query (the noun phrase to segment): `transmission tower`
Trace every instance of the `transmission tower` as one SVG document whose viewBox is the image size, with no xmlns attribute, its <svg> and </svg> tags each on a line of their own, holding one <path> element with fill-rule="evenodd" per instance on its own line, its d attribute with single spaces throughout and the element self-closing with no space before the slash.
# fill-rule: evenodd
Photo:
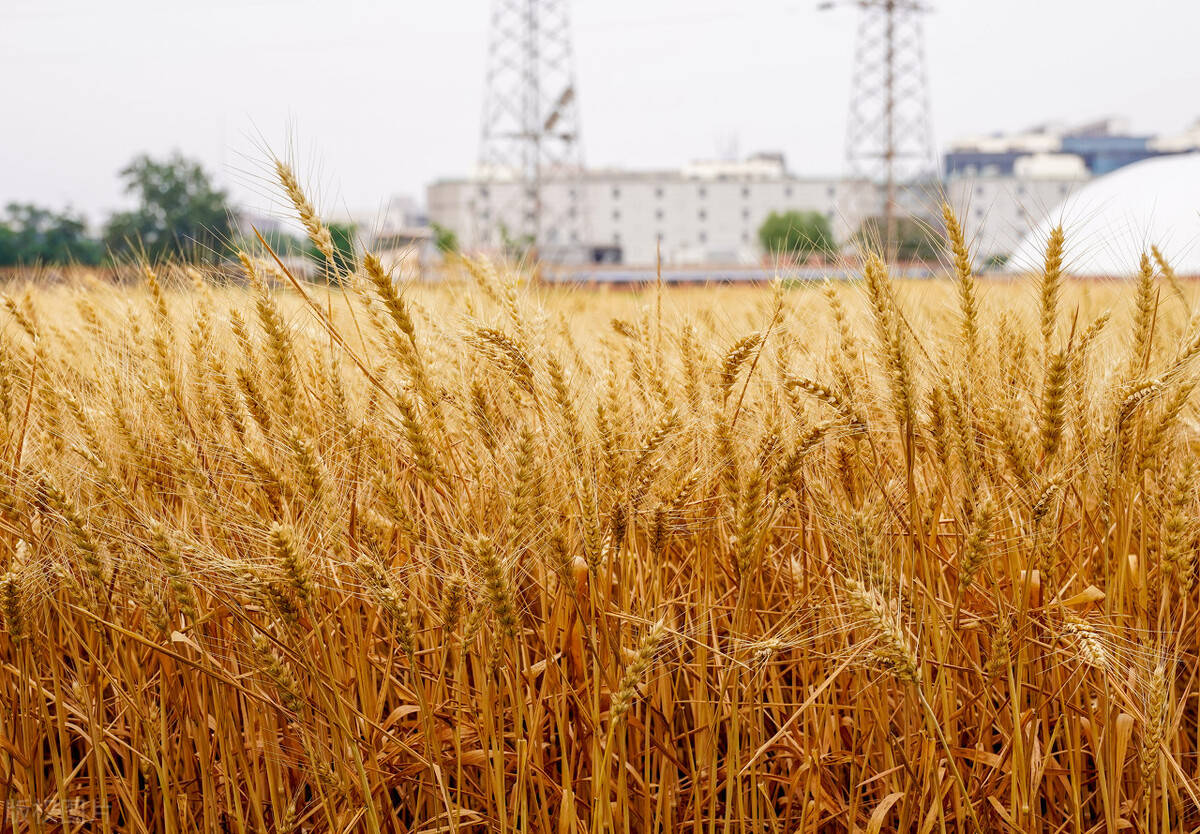
<svg viewBox="0 0 1200 834">
<path fill-rule="evenodd" d="M 567 0 L 493 0 L 480 151 L 480 197 L 475 200 L 476 227 L 492 242 L 507 234 L 510 240 L 534 244 L 539 255 L 549 259 L 583 235 L 582 157 Z"/>
<path fill-rule="evenodd" d="M 922 17 L 931 8 L 918 0 L 849 0 L 842 4 L 857 7 L 860 13 L 856 42 L 855 64 L 846 134 L 846 165 L 850 176 L 883 185 L 885 190 L 883 212 L 886 254 L 895 255 L 899 214 L 898 188 L 936 169 L 930 120 L 923 37 Z"/>
</svg>

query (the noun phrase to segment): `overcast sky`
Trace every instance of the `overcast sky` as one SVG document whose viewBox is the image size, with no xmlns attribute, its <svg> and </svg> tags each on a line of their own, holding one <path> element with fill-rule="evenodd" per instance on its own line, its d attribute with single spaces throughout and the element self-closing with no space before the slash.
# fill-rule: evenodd
<svg viewBox="0 0 1200 834">
<path fill-rule="evenodd" d="M 467 173 L 477 154 L 489 0 L 202 0 L 0 0 L 0 62 L 4 118 L 0 122 L 0 204 L 16 200 L 82 209 L 95 221 L 123 202 L 116 171 L 138 151 L 162 154 L 176 148 L 201 160 L 238 201 L 264 208 L 265 149 L 295 151 L 324 211 L 372 209 L 394 193 L 422 196 L 429 180 Z M 741 152 L 780 149 L 798 174 L 840 172 L 857 12 L 850 7 L 818 12 L 816 0 L 577 0 L 572 10 L 585 158 L 592 166 L 675 167 L 691 159 L 713 157 L 734 138 Z M 926 19 L 926 43 L 935 139 L 939 144 L 966 134 L 1015 129 L 1044 120 L 1082 121 L 1109 114 L 1127 116 L 1136 130 L 1173 133 L 1200 117 L 1200 63 L 1195 60 L 1200 4 L 1179 0 L 1000 0 L 934 0 L 937 10 Z"/>
</svg>

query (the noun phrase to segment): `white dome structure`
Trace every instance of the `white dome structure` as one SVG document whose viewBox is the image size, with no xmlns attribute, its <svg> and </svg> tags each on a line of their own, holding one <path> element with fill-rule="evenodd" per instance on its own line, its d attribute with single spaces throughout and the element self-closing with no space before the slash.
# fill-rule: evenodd
<svg viewBox="0 0 1200 834">
<path fill-rule="evenodd" d="M 1006 272 L 1036 271 L 1042 267 L 1046 242 L 1053 227 L 1061 222 L 1065 233 L 1064 264 L 1070 274 L 1084 276 L 1127 277 L 1137 272 L 1141 254 L 1156 245 L 1178 275 L 1200 275 L 1200 152 L 1154 158 L 1131 164 L 1091 182 L 1067 198 L 1023 238 L 1006 263 Z"/>
</svg>

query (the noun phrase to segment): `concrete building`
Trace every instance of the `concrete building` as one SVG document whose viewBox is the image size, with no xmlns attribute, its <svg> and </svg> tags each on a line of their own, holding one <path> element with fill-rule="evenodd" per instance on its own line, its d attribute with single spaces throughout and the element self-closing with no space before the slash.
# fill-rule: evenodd
<svg viewBox="0 0 1200 834">
<path fill-rule="evenodd" d="M 339 209 L 329 214 L 326 221 L 352 226 L 361 240 L 368 241 L 374 238 L 417 228 L 429 226 L 429 218 L 413 196 L 405 194 L 396 194 L 375 206 Z"/>
<path fill-rule="evenodd" d="M 1071 128 L 1055 125 L 1040 125 L 1020 133 L 970 137 L 954 142 L 942 158 L 946 195 L 965 222 L 965 228 L 982 260 L 1012 253 L 1029 230 L 1048 218 L 1052 223 L 1066 201 L 1094 179 L 1148 159 L 1200 150 L 1200 122 L 1180 134 L 1159 136 L 1132 134 L 1123 120 L 1110 118 Z"/>
<path fill-rule="evenodd" d="M 441 256 L 436 247 L 433 230 L 428 226 L 394 228 L 384 233 L 378 234 L 366 241 L 368 249 L 379 257 L 384 270 L 397 272 L 406 277 L 412 277 L 420 274 L 427 268 L 440 261 Z"/>
<path fill-rule="evenodd" d="M 1011 253 L 1030 228 L 1052 213 L 1058 205 L 1093 179 L 1077 157 L 1054 154 L 1034 154 L 1017 160 L 1010 174 L 956 175 L 948 178 L 944 185 L 946 198 L 961 220 L 980 267 L 985 266 L 989 260 L 1001 258 Z"/>
<path fill-rule="evenodd" d="M 803 177 L 789 171 L 780 153 L 762 153 L 737 161 L 699 161 L 671 170 L 598 169 L 581 171 L 572 179 L 542 183 L 543 216 L 555 218 L 553 228 L 544 229 L 542 255 L 556 261 L 653 265 L 660 244 L 664 266 L 762 264 L 765 256 L 757 240 L 758 227 L 772 211 L 817 211 L 829 218 L 836 241 L 847 244 L 865 219 L 882 215 L 884 195 L 879 185 L 835 177 Z M 942 178 L 908 186 L 897 196 L 902 212 L 940 230 L 940 202 L 948 200 L 962 219 L 981 267 L 1012 253 L 1023 236 L 1091 181 L 1143 160 L 1200 150 L 1200 121 L 1177 135 L 1133 135 L 1122 120 L 1106 119 L 1079 126 L 1040 125 L 1019 133 L 969 137 L 953 143 L 943 157 Z M 455 232 L 467 251 L 494 251 L 504 246 L 505 230 L 520 228 L 521 183 L 492 173 L 438 181 L 427 188 L 428 219 Z"/>
<path fill-rule="evenodd" d="M 960 176 L 997 176 L 1014 175 L 1018 161 L 1034 155 L 1056 154 L 1077 156 L 1091 176 L 1101 176 L 1132 163 L 1157 156 L 1200 149 L 1200 123 L 1179 135 L 1161 136 L 1131 133 L 1125 119 L 1107 118 L 1070 128 L 1055 124 L 1038 125 L 1020 133 L 967 137 L 954 142 L 943 156 L 943 175 L 948 179 Z"/>
<path fill-rule="evenodd" d="M 846 241 L 857 229 L 863 217 L 880 213 L 882 194 L 873 184 L 830 177 L 800 177 L 788 172 L 781 154 L 763 153 L 738 161 L 700 161 L 675 170 L 637 171 L 618 169 L 586 170 L 573 180 L 543 183 L 541 198 L 549 216 L 562 216 L 571 189 L 582 189 L 581 212 L 543 233 L 547 243 L 575 251 L 566 260 L 653 265 L 660 244 L 663 262 L 668 265 L 761 263 L 763 256 L 757 237 L 758 228 L 772 211 L 817 211 L 829 218 L 836 240 Z M 454 231 L 466 250 L 495 249 L 502 244 L 503 229 L 518 228 L 519 182 L 469 178 L 437 181 L 427 189 L 429 220 Z"/>
<path fill-rule="evenodd" d="M 411 276 L 440 261 L 441 257 L 435 245 L 434 233 L 427 215 L 411 195 L 397 194 L 373 208 L 344 209 L 329 216 L 331 222 L 349 225 L 353 229 L 357 248 L 377 254 L 386 269 Z"/>
</svg>

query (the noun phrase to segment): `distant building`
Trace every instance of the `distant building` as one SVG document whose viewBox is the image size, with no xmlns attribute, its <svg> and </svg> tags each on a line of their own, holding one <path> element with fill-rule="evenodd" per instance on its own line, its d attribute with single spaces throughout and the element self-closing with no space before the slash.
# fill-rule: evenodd
<svg viewBox="0 0 1200 834">
<path fill-rule="evenodd" d="M 252 240 L 258 232 L 268 237 L 284 231 L 284 226 L 279 218 L 238 207 L 233 210 L 231 218 L 234 231 L 239 235 Z"/>
<path fill-rule="evenodd" d="M 413 197 L 406 195 L 395 195 L 375 208 L 344 211 L 331 215 L 331 221 L 353 227 L 357 248 L 377 254 L 386 269 L 396 271 L 410 278 L 440 260 L 428 216 Z"/>
<path fill-rule="evenodd" d="M 827 216 L 838 244 L 848 245 L 865 220 L 883 214 L 884 192 L 878 184 L 836 177 L 805 177 L 789 172 L 781 153 L 760 153 L 741 160 L 698 161 L 670 170 L 591 169 L 564 180 L 543 183 L 541 195 L 546 217 L 563 218 L 544 231 L 542 255 L 558 261 L 652 265 L 661 246 L 662 262 L 670 266 L 760 264 L 765 260 L 756 232 L 771 211 L 815 211 Z M 1105 119 L 1078 126 L 1040 125 L 1018 133 L 969 137 L 953 143 L 943 156 L 942 178 L 905 185 L 898 195 L 900 210 L 934 229 L 941 229 L 939 203 L 947 200 L 959 214 L 981 267 L 1009 255 L 1028 231 L 1058 210 L 1065 200 L 1093 180 L 1143 160 L 1200 150 L 1200 122 L 1176 135 L 1134 135 L 1120 119 Z M 467 178 L 439 180 L 427 188 L 428 220 L 455 232 L 464 251 L 497 251 L 505 245 L 506 230 L 521 228 L 521 182 L 490 170 Z M 573 203 L 582 206 L 576 213 L 567 210 Z"/>
<path fill-rule="evenodd" d="M 1138 272 L 1140 259 L 1150 246 L 1156 246 L 1179 276 L 1200 276 L 1200 168 L 1200 152 L 1146 159 L 1088 183 L 1039 224 L 1030 227 L 1011 256 L 1008 267 L 1013 273 L 1037 269 L 1042 261 L 1045 244 L 1053 225 L 1062 224 L 1065 236 L 1064 261 L 1067 269 L 1077 275 L 1112 277 L 1134 277 Z"/>
<path fill-rule="evenodd" d="M 962 218 L 974 249 L 984 259 L 1010 254 L 1030 229 L 1054 214 L 1067 199 L 1092 180 L 1143 160 L 1200 149 L 1200 122 L 1182 134 L 1167 136 L 1132 134 L 1123 120 L 1106 119 L 1071 128 L 1054 125 L 1040 125 L 1020 133 L 966 138 L 953 143 L 943 157 L 944 186 L 948 200 Z"/>
<path fill-rule="evenodd" d="M 1057 154 L 1023 157 L 1008 175 L 951 176 L 944 185 L 946 199 L 960 218 L 972 250 L 976 253 L 980 268 L 989 260 L 1007 256 L 1030 229 L 1048 215 L 1062 202 L 1093 178 L 1082 166 L 1061 160 Z"/>
<path fill-rule="evenodd" d="M 424 269 L 440 258 L 440 254 L 436 248 L 432 229 L 427 226 L 406 228 L 395 228 L 387 232 L 376 235 L 365 242 L 370 251 L 379 257 L 385 270 L 398 272 L 402 277 L 411 277 L 421 274 Z"/>
<path fill-rule="evenodd" d="M 353 226 L 357 235 L 364 240 L 374 237 L 397 232 L 403 230 L 429 226 L 429 219 L 414 197 L 402 193 L 392 197 L 376 206 L 334 212 L 327 218 L 330 222 L 346 224 Z"/>
<path fill-rule="evenodd" d="M 943 156 L 943 173 L 947 180 L 961 176 L 978 176 L 991 177 L 1013 175 L 1018 162 L 1031 156 L 1050 154 L 1076 156 L 1091 176 L 1107 174 L 1124 166 L 1151 157 L 1200 149 L 1200 123 L 1180 135 L 1163 137 L 1130 133 L 1126 122 L 1122 119 L 1109 118 L 1070 128 L 1052 124 L 1039 125 L 1019 133 L 968 137 L 954 142 Z"/>
<path fill-rule="evenodd" d="M 817 211 L 829 218 L 836 240 L 849 240 L 864 217 L 881 212 L 881 189 L 869 183 L 832 177 L 799 177 L 789 172 L 780 153 L 761 153 L 739 161 L 698 161 L 673 170 L 638 171 L 622 169 L 586 170 L 570 180 L 545 182 L 541 195 L 549 216 L 567 215 L 558 228 L 544 230 L 545 243 L 569 252 L 565 260 L 653 265 L 660 247 L 665 265 L 760 263 L 764 257 L 757 236 L 758 228 L 772 211 Z M 503 245 L 503 229 L 518 228 L 519 181 L 475 178 L 439 180 L 427 188 L 429 220 L 453 231 L 466 251 L 493 250 Z M 569 189 L 583 189 L 582 211 L 574 217 L 556 209 L 569 204 Z"/>
</svg>

